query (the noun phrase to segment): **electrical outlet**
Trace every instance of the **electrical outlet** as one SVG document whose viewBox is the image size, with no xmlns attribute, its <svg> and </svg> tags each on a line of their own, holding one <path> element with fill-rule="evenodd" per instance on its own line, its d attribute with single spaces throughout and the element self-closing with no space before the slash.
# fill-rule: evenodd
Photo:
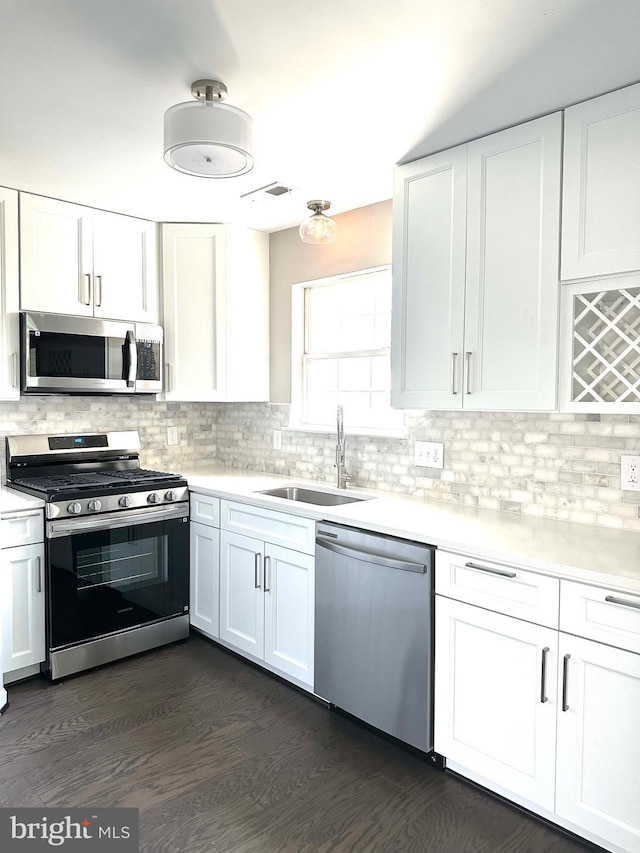
<svg viewBox="0 0 640 853">
<path fill-rule="evenodd" d="M 173 446 L 178 445 L 179 441 L 178 440 L 178 427 L 167 427 L 167 446 Z"/>
<path fill-rule="evenodd" d="M 414 447 L 414 464 L 417 466 L 443 469 L 443 464 L 444 447 L 443 443 L 435 442 L 416 441 Z"/>
<path fill-rule="evenodd" d="M 640 456 L 630 455 L 621 455 L 621 490 L 640 491 Z"/>
<path fill-rule="evenodd" d="M 273 429 L 273 449 L 278 451 L 282 451 L 282 431 L 278 429 Z"/>
</svg>

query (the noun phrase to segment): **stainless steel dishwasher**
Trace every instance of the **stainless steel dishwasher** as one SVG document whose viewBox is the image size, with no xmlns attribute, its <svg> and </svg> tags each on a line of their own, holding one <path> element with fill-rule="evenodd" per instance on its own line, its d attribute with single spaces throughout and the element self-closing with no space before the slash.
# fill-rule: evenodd
<svg viewBox="0 0 640 853">
<path fill-rule="evenodd" d="M 370 533 L 341 525 L 319 522 L 316 528 L 315 692 L 336 707 L 424 752 L 433 751 L 433 683 L 434 547 L 397 538 Z"/>
</svg>

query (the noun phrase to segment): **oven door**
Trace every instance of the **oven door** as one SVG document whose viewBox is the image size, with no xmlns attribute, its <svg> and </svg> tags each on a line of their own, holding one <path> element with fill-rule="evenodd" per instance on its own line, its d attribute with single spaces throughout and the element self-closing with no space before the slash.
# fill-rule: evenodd
<svg viewBox="0 0 640 853">
<path fill-rule="evenodd" d="M 117 514 L 113 517 L 52 521 L 47 524 L 47 623 L 48 645 L 50 651 L 188 612 L 189 596 L 189 511 L 182 506 Z"/>
<path fill-rule="evenodd" d="M 137 350 L 134 325 L 112 321 L 32 313 L 23 313 L 22 318 L 22 387 L 24 391 L 36 393 L 134 393 L 137 368 Z"/>
</svg>

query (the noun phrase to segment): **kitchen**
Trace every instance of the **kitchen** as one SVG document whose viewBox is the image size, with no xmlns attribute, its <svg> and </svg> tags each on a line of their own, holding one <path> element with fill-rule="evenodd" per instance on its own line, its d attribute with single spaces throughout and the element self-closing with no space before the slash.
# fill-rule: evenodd
<svg viewBox="0 0 640 853">
<path fill-rule="evenodd" d="M 638 451 L 637 415 L 631 412 L 599 413 L 445 410 L 410 411 L 406 411 L 404 438 L 350 435 L 347 411 L 347 463 L 353 478 L 350 488 L 436 498 L 443 503 L 500 511 L 507 524 L 518 525 L 521 518 L 539 516 L 582 523 L 587 531 L 597 527 L 599 548 L 605 556 L 618 540 L 617 531 L 637 532 L 639 521 L 634 493 L 620 490 L 620 454 Z M 111 430 L 139 429 L 144 467 L 191 473 L 221 461 L 235 469 L 334 483 L 334 435 L 328 431 L 321 436 L 289 429 L 289 390 L 290 286 L 342 273 L 385 266 L 391 259 L 392 207 L 389 188 L 346 207 L 334 217 L 344 238 L 329 247 L 305 247 L 298 238 L 296 222 L 303 217 L 307 196 L 285 199 L 285 204 L 296 204 L 287 227 L 272 231 L 270 238 L 271 389 L 259 402 L 217 402 L 192 400 L 101 397 L 33 396 L 0 403 L 3 435 L 36 431 L 52 434 L 93 432 L 98 424 Z M 621 69 L 614 64 L 607 84 L 598 75 L 586 80 L 566 99 L 550 98 L 511 117 L 484 117 L 485 124 L 451 129 L 449 137 L 433 134 L 426 147 L 405 157 L 408 162 L 435 151 L 627 85 L 637 80 L 637 57 L 632 50 L 628 66 Z M 129 199 L 125 208 L 108 199 L 105 188 L 92 187 L 89 176 L 83 188 L 68 174 L 64 188 L 43 166 L 37 178 L 22 167 L 0 183 L 25 191 L 138 215 L 142 214 L 140 200 Z M 444 468 L 420 468 L 414 464 L 414 441 L 444 442 Z M 191 215 L 183 214 L 183 220 L 210 221 L 213 217 L 203 212 L 211 191 L 193 189 Z M 185 97 L 178 79 L 156 118 L 171 104 Z M 154 219 L 173 223 L 178 217 L 165 200 Z M 585 37 L 581 19 L 566 20 L 565 36 L 573 25 Z M 334 180 L 325 175 L 326 184 L 314 190 L 328 197 Z M 167 444 L 167 428 L 177 428 L 178 445 Z M 282 450 L 274 449 L 274 432 L 280 433 Z M 390 165 L 406 152 L 400 151 L 387 158 Z M 233 85 L 230 101 L 240 103 Z M 160 160 L 158 167 L 178 179 Z M 268 175 L 263 183 L 285 175 Z M 598 4 L 594 5 L 591 11 L 597 19 Z"/>
</svg>

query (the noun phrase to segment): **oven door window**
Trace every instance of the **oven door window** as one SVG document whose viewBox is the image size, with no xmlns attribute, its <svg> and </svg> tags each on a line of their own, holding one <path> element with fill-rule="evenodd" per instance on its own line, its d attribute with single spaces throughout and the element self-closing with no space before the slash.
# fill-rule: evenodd
<svg viewBox="0 0 640 853">
<path fill-rule="evenodd" d="M 181 615 L 188 612 L 189 535 L 187 519 L 182 517 L 158 522 L 148 522 L 131 526 L 82 532 L 49 540 L 48 582 L 49 596 L 49 636 L 51 648 L 57 648 L 147 623 L 172 615 Z"/>
</svg>

